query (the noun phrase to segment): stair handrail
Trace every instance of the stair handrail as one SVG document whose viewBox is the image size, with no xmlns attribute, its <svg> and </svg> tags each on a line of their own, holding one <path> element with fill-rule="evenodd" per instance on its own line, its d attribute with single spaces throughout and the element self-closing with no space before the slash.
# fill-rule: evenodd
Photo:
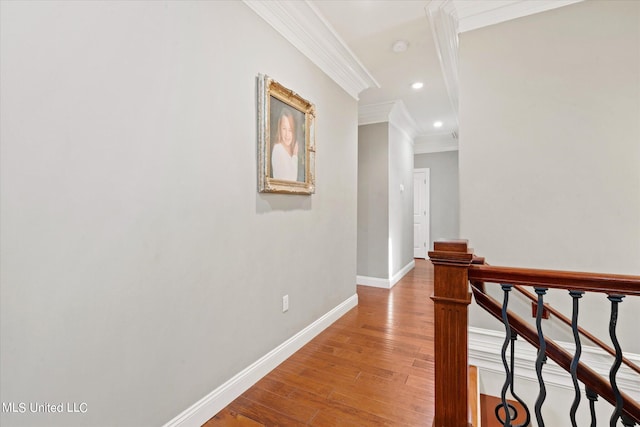
<svg viewBox="0 0 640 427">
<path fill-rule="evenodd" d="M 483 286 L 484 282 L 505 283 L 545 288 L 607 293 L 610 297 L 624 295 L 640 295 L 640 276 L 612 274 L 584 273 L 565 271 L 523 269 L 482 265 L 481 259 L 475 257 L 466 240 L 435 241 L 433 251 L 429 251 L 429 257 L 434 266 L 434 295 L 430 298 L 434 301 L 435 393 L 435 410 L 434 426 L 465 427 L 469 425 L 466 410 L 467 398 L 468 340 L 467 336 L 468 316 L 468 306 L 472 300 L 469 291 L 469 281 Z M 608 390 L 612 388 L 601 376 L 582 364 L 578 369 L 580 381 L 611 402 Z M 568 371 L 565 351 L 552 343 L 544 352 Z M 640 408 L 635 401 L 623 394 L 625 415 L 640 421 Z M 526 338 L 530 326 L 523 321 L 521 326 L 517 325 L 522 336 L 538 348 L 535 338 Z M 509 318 L 518 323 L 517 317 L 511 312 Z M 545 342 L 553 342 L 545 337 Z"/>
<path fill-rule="evenodd" d="M 469 280 L 480 282 L 507 283 L 515 285 L 521 285 L 570 290 L 581 290 L 591 292 L 640 296 L 640 276 L 578 272 L 570 271 L 535 269 L 494 266 L 486 264 L 474 264 L 469 266 Z"/>
<path fill-rule="evenodd" d="M 581 326 L 578 326 L 578 331 L 597 346 L 615 358 L 615 350 L 603 341 Z M 552 315 L 566 325 L 570 327 L 572 323 L 570 319 L 550 304 L 545 303 L 544 308 Z M 514 289 L 523 295 L 528 299 L 537 304 L 537 297 L 521 285 L 514 285 Z M 623 356 L 622 361 L 627 367 L 639 374 L 640 374 L 640 367 L 625 357 Z"/>
<path fill-rule="evenodd" d="M 613 405 L 617 404 L 610 384 L 599 374 L 582 362 L 579 362 L 577 372 L 578 378 L 588 387 Z M 475 299 L 479 306 L 499 320 L 502 320 L 502 304 L 484 292 L 480 286 L 482 282 L 472 281 L 471 283 Z M 513 313 L 508 312 L 509 326 L 520 336 L 536 348 L 539 348 L 538 335 L 536 330 L 528 324 L 525 320 Z M 545 354 L 567 372 L 569 372 L 573 356 L 550 338 L 545 337 L 546 347 Z M 624 392 L 620 392 L 624 405 L 623 413 L 633 419 L 640 420 L 640 405 Z"/>
</svg>

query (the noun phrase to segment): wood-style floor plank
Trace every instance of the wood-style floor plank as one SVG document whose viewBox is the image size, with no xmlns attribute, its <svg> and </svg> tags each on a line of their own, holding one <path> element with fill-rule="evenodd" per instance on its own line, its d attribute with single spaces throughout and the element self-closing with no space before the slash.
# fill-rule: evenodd
<svg viewBox="0 0 640 427">
<path fill-rule="evenodd" d="M 357 307 L 351 310 L 207 422 L 204 427 L 227 426 L 431 426 L 434 413 L 433 305 L 430 299 L 433 288 L 433 269 L 430 261 L 416 260 L 416 267 L 390 290 L 363 286 L 357 286 L 359 302 Z"/>
</svg>

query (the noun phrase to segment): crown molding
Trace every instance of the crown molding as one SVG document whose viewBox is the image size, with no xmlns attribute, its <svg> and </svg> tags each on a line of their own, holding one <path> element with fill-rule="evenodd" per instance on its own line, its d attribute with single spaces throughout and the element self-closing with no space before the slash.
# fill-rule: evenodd
<svg viewBox="0 0 640 427">
<path fill-rule="evenodd" d="M 441 67 L 445 84 L 454 113 L 456 124 L 458 121 L 459 88 L 458 77 L 458 50 L 459 46 L 458 37 L 458 21 L 457 12 L 453 0 L 431 0 L 425 9 L 430 25 Z"/>
<path fill-rule="evenodd" d="M 554 9 L 582 1 L 584 0 L 514 0 L 492 1 L 477 1 L 473 2 L 462 0 L 452 0 L 457 12 L 458 25 L 459 32 L 464 32 L 518 18 Z"/>
<path fill-rule="evenodd" d="M 396 101 L 389 115 L 389 123 L 393 125 L 407 136 L 412 143 L 418 133 L 418 128 L 416 123 L 408 111 L 405 105 L 402 101 Z"/>
<path fill-rule="evenodd" d="M 584 0 L 504 0 L 492 1 L 480 0 L 476 1 L 460 0 L 430 0 L 425 9 L 431 28 L 441 66 L 443 76 L 456 121 L 458 121 L 459 87 L 458 76 L 458 67 L 459 33 L 549 10 L 569 5 Z"/>
<path fill-rule="evenodd" d="M 364 105 L 359 107 L 358 111 L 359 115 L 358 125 L 365 125 L 377 123 L 387 122 L 406 134 L 409 139 L 413 141 L 418 134 L 418 127 L 416 123 L 409 113 L 404 103 L 400 100 Z"/>
<path fill-rule="evenodd" d="M 321 14 L 309 1 L 259 0 L 243 0 L 245 4 L 269 24 L 324 72 L 357 101 L 360 92 L 371 87 L 381 87 L 378 83 L 347 46 Z"/>
<path fill-rule="evenodd" d="M 381 103 L 364 105 L 359 106 L 358 111 L 358 125 L 365 125 L 377 123 L 388 122 L 391 111 L 396 101 L 390 101 Z"/>
<path fill-rule="evenodd" d="M 424 142 L 416 142 L 414 145 L 414 154 L 427 154 L 443 152 L 455 151 L 459 151 L 459 145 L 457 140 L 451 138 L 448 140 L 440 140 Z"/>
</svg>

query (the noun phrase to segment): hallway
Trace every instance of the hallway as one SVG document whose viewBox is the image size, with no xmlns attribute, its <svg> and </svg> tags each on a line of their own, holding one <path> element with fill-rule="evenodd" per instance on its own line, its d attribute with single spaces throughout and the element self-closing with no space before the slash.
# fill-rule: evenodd
<svg viewBox="0 0 640 427">
<path fill-rule="evenodd" d="M 412 426 L 431 426 L 434 412 L 433 389 L 433 305 L 430 299 L 433 287 L 433 268 L 429 260 L 416 259 L 416 267 L 390 290 L 363 286 L 357 286 L 359 304 L 206 423 L 204 427 L 223 426 L 361 426 L 365 425 Z"/>
</svg>

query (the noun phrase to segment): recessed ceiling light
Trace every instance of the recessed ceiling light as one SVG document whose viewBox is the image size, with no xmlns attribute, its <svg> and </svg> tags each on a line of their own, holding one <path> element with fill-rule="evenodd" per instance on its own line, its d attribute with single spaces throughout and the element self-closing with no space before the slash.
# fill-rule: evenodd
<svg viewBox="0 0 640 427">
<path fill-rule="evenodd" d="M 420 89 L 424 86 L 423 82 L 414 82 L 411 86 L 412 88 L 416 90 Z"/>
<path fill-rule="evenodd" d="M 443 122 L 441 121 L 435 121 L 433 124 L 433 125 L 435 128 L 439 128 L 443 126 Z"/>
<path fill-rule="evenodd" d="M 408 42 L 404 40 L 398 40 L 393 43 L 392 48 L 393 52 L 399 53 L 404 52 L 408 49 Z"/>
</svg>

